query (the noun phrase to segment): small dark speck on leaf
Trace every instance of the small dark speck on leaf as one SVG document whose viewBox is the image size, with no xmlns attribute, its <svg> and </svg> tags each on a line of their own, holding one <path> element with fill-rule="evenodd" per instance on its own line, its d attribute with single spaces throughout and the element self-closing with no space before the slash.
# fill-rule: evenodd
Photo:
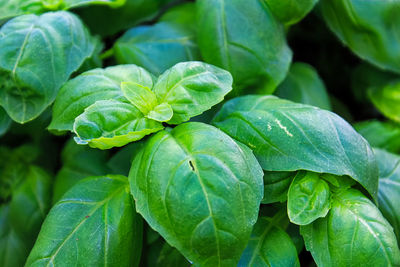
<svg viewBox="0 0 400 267">
<path fill-rule="evenodd" d="M 189 164 L 193 172 L 194 170 L 195 172 L 195 169 L 193 164 L 191 160 L 189 160 Z"/>
<path fill-rule="evenodd" d="M 91 216 L 86 215 L 88 216 L 85 216 L 85 218 L 89 218 Z"/>
</svg>

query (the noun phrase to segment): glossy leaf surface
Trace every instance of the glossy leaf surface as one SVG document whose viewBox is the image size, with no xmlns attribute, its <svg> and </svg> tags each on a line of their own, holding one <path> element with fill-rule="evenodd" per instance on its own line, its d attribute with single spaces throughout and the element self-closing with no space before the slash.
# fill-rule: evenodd
<svg viewBox="0 0 400 267">
<path fill-rule="evenodd" d="M 236 98 L 227 102 L 213 120 L 213 124 L 224 131 L 237 140 L 249 146 L 253 151 L 264 170 L 271 171 L 293 171 L 301 169 L 322 173 L 331 173 L 339 176 L 347 175 L 359 182 L 375 199 L 377 195 L 378 177 L 378 171 L 376 162 L 370 146 L 348 123 L 334 113 L 303 104 L 298 104 L 271 96 L 257 96 L 251 95 Z"/>
<path fill-rule="evenodd" d="M 288 193 L 287 210 L 290 221 L 298 225 L 307 225 L 321 217 L 325 217 L 330 208 L 330 191 L 328 183 L 321 179 L 319 173 L 306 172 L 302 171 L 298 172 L 291 184 Z"/>
<path fill-rule="evenodd" d="M 400 265 L 400 252 L 393 229 L 379 211 L 377 207 L 357 190 L 351 189 L 341 192 L 333 197 L 331 210 L 325 218 L 321 218 L 309 225 L 305 226 L 301 226 L 301 233 L 304 239 L 307 250 L 311 252 L 315 261 L 318 266 L 396 266 Z"/>
<path fill-rule="evenodd" d="M 324 84 L 313 67 L 307 64 L 303 63 L 293 63 L 285 80 L 280 84 L 275 93 L 278 97 L 287 99 L 296 102 L 316 106 L 323 109 L 330 110 L 331 106 L 329 98 Z"/>
<path fill-rule="evenodd" d="M 372 102 L 375 106 L 382 114 L 388 118 L 400 123 L 400 80 L 395 80 L 393 81 L 389 81 L 385 86 L 379 87 L 373 87 L 369 88 L 368 95 Z"/>
<path fill-rule="evenodd" d="M 195 263 L 204 266 L 224 266 L 237 264 L 250 236 L 251 230 L 257 219 L 259 206 L 263 195 L 262 176 L 262 171 L 250 149 L 243 145 L 238 144 L 228 136 L 212 126 L 200 123 L 191 122 L 180 125 L 172 129 L 165 130 L 149 138 L 142 149 L 137 153 L 133 161 L 129 177 L 131 186 L 131 190 L 136 202 L 137 211 L 144 217 L 151 227 L 157 231 L 166 239 L 168 243 L 177 248 L 186 258 Z"/>
<path fill-rule="evenodd" d="M 3 82 L 0 88 L 0 103 L 13 120 L 22 123 L 32 120 L 42 113 L 54 100 L 60 87 L 66 82 L 71 74 L 78 69 L 85 59 L 92 54 L 94 47 L 91 36 L 77 16 L 67 12 L 61 11 L 44 14 L 40 16 L 32 15 L 23 15 L 9 21 L 0 29 L 0 77 Z"/>
<path fill-rule="evenodd" d="M 122 82 L 121 87 L 123 93 L 126 98 L 138 109 L 145 115 L 146 115 L 158 105 L 156 96 L 151 90 L 151 88 L 146 87 L 136 83 L 126 82 Z"/>
<path fill-rule="evenodd" d="M 123 146 L 131 142 L 139 140 L 147 135 L 161 130 L 164 128 L 161 123 L 145 118 L 143 114 L 133 105 L 115 100 L 102 100 L 96 102 L 85 110 L 84 112 L 75 119 L 74 130 L 77 136 L 74 140 L 80 144 L 89 144 L 91 147 L 103 149 L 108 149 L 116 146 L 118 147 Z"/>
<path fill-rule="evenodd" d="M 274 218 L 266 217 L 260 217 L 255 225 L 249 242 L 242 256 L 238 265 L 239 267 L 264 266 L 270 266 L 285 267 L 289 266 L 294 267 L 299 267 L 300 265 L 295 245 L 287 233 L 280 228 L 278 224 L 274 220 Z"/>
<path fill-rule="evenodd" d="M 153 90 L 157 97 L 158 103 L 168 103 L 171 107 L 173 111 L 173 116 L 169 123 L 172 124 L 178 124 L 186 121 L 193 117 L 206 111 L 223 100 L 225 95 L 229 93 L 232 89 L 232 77 L 229 72 L 208 64 L 200 62 L 182 62 L 169 69 L 158 78 Z"/>
<path fill-rule="evenodd" d="M 274 14 L 280 21 L 286 25 L 290 25 L 294 24 L 298 22 L 309 13 L 318 1 L 319 0 L 290 0 L 286 1 L 276 0 L 264 0 Z"/>
<path fill-rule="evenodd" d="M 394 228 L 394 231 L 397 237 L 398 243 L 400 243 L 400 210 L 398 207 L 400 199 L 400 156 L 393 154 L 387 152 L 379 149 L 374 149 L 374 152 L 378 161 L 380 177 L 379 180 L 379 190 L 378 194 L 379 208 L 384 216 Z"/>
<path fill-rule="evenodd" d="M 68 265 L 119 266 L 137 266 L 140 255 L 142 235 L 142 226 L 140 217 L 134 211 L 133 203 L 128 190 L 127 178 L 122 176 L 102 176 L 85 179 L 69 190 L 57 204 L 52 208 L 43 225 L 36 243 L 27 260 L 26 266 Z"/>
<path fill-rule="evenodd" d="M 232 0 L 228 1 L 222 0 L 201 0 L 196 2 L 197 6 L 198 32 L 198 42 L 202 57 L 207 62 L 223 68 L 229 71 L 234 78 L 235 86 L 235 93 L 238 94 L 246 87 L 254 85 L 258 88 L 264 88 L 268 92 L 273 92 L 276 87 L 285 77 L 290 65 L 292 54 L 286 43 L 284 31 L 282 25 L 277 21 L 265 2 L 257 0 Z"/>
<path fill-rule="evenodd" d="M 48 130 L 57 131 L 72 131 L 74 122 L 76 117 L 83 113 L 85 109 L 99 100 L 108 100 L 112 99 L 121 100 L 128 102 L 124 96 L 121 87 L 121 82 L 129 82 L 136 83 L 149 88 L 153 88 L 153 78 L 147 71 L 134 65 L 123 65 L 119 66 L 114 66 L 103 69 L 97 69 L 91 70 L 80 75 L 66 83 L 61 89 L 53 106 L 53 118 Z"/>
<path fill-rule="evenodd" d="M 399 73 L 400 71 L 400 44 L 398 41 L 398 34 L 400 22 L 400 7 L 397 1 L 370 1 L 348 0 L 320 0 L 323 18 L 330 28 L 342 42 L 346 45 L 357 55 L 362 59 L 367 61 L 381 68 L 393 71 Z"/>
</svg>

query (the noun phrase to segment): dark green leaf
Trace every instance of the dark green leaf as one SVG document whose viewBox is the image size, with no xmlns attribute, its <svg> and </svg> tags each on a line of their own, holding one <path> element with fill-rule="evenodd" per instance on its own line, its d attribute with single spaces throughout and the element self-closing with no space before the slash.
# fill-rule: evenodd
<svg viewBox="0 0 400 267">
<path fill-rule="evenodd" d="M 233 99 L 226 103 L 214 119 L 213 123 L 232 137 L 252 148 L 263 169 L 269 171 L 293 171 L 301 169 L 322 173 L 331 173 L 339 176 L 347 175 L 359 182 L 375 199 L 377 195 L 378 179 L 378 168 L 370 146 L 350 125 L 334 113 L 303 104 L 297 104 L 271 96 L 255 96 L 250 95 Z"/>
<path fill-rule="evenodd" d="M 234 78 L 235 84 L 235 93 L 239 94 L 243 88 L 250 86 L 254 86 L 267 92 L 273 92 L 277 86 L 285 77 L 290 65 L 292 54 L 286 43 L 284 31 L 282 25 L 277 21 L 265 2 L 258 0 L 249 0 L 245 1 L 241 0 L 200 0 L 196 2 L 197 6 L 198 32 L 198 42 L 201 53 L 205 61 L 228 70 Z"/>
<path fill-rule="evenodd" d="M 262 201 L 263 204 L 268 204 L 276 202 L 282 202 L 286 201 L 287 197 L 287 193 L 291 183 L 293 179 L 297 172 L 293 172 L 277 171 L 279 172 L 271 171 L 264 171 L 264 197 Z"/>
<path fill-rule="evenodd" d="M 227 135 L 215 128 L 206 124 L 190 122 L 180 125 L 172 129 L 165 130 L 147 139 L 145 145 L 136 155 L 133 161 L 129 177 L 131 186 L 131 191 L 136 201 L 137 209 L 153 229 L 157 231 L 166 239 L 168 243 L 177 248 L 186 258 L 195 263 L 204 266 L 232 266 L 238 263 L 241 254 L 247 243 L 252 227 L 256 222 L 260 203 L 263 194 L 262 177 L 262 171 L 250 149 L 243 145 L 239 145 Z"/>
<path fill-rule="evenodd" d="M 173 108 L 173 116 L 169 123 L 172 124 L 179 124 L 188 120 L 193 117 L 202 113 L 223 100 L 225 95 L 232 90 L 232 77 L 229 72 L 211 65 L 201 62 L 183 62 L 176 65 L 168 70 L 159 77 L 155 85 L 153 90 L 157 97 L 158 103 L 167 103 Z"/>
<path fill-rule="evenodd" d="M 298 22 L 309 13 L 318 1 L 319 0 L 288 0 L 284 1 L 280 0 L 264 0 L 277 18 L 286 25 L 290 25 L 294 24 Z"/>
<path fill-rule="evenodd" d="M 60 87 L 66 82 L 71 74 L 78 69 L 85 60 L 92 54 L 94 47 L 91 36 L 77 16 L 67 12 L 62 11 L 58 12 L 47 13 L 40 16 L 32 15 L 23 15 L 9 21 L 0 29 L 0 77 L 3 82 L 0 88 L 0 103 L 13 120 L 22 123 L 32 120 L 41 114 L 54 100 Z"/>
<path fill-rule="evenodd" d="M 134 205 L 128 190 L 127 178 L 122 176 L 104 176 L 100 177 L 92 177 L 81 181 L 68 191 L 63 197 L 52 209 L 44 222 L 38 238 L 25 266 L 47 266 L 51 265 L 76 266 L 88 265 L 95 266 L 137 266 L 140 256 L 142 237 L 142 225 L 140 217 L 134 211 Z"/>
<path fill-rule="evenodd" d="M 311 172 L 299 171 L 295 177 L 290 186 L 288 193 L 287 210 L 290 221 L 298 225 L 307 225 L 321 217 L 325 217 L 330 208 L 330 192 L 329 185 L 324 180 L 320 178 L 320 174 Z"/>
<path fill-rule="evenodd" d="M 303 236 L 307 250 L 311 252 L 317 265 L 322 267 L 329 266 L 396 266 L 400 265 L 400 251 L 392 228 L 379 211 L 377 207 L 357 190 L 351 189 L 346 191 L 343 191 L 333 197 L 331 210 L 325 218 L 321 218 L 309 225 L 305 226 L 301 226 L 301 233 Z"/>
<path fill-rule="evenodd" d="M 11 119 L 7 114 L 4 109 L 0 106 L 0 136 L 6 133 L 9 128 L 11 124 Z"/>
</svg>

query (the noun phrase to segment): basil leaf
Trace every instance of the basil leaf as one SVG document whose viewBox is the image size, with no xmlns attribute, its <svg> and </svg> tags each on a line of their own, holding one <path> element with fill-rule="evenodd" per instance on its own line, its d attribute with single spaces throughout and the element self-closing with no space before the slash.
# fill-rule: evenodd
<svg viewBox="0 0 400 267">
<path fill-rule="evenodd" d="M 345 1 L 339 0 L 321 0 L 320 2 L 323 18 L 335 35 L 357 55 L 362 59 L 371 63 L 380 68 L 390 70 L 399 73 L 400 67 L 398 63 L 400 59 L 400 47 L 397 34 L 400 24 L 399 7 L 396 2 L 388 1 L 363 1 L 349 0 Z"/>
<path fill-rule="evenodd" d="M 151 111 L 145 116 L 148 118 L 157 121 L 162 122 L 166 122 L 170 121 L 173 116 L 173 112 L 172 108 L 169 104 L 165 103 L 161 103 L 163 104 L 158 105 Z"/>
<path fill-rule="evenodd" d="M 7 114 L 4 109 L 0 106 L 0 136 L 6 133 L 9 128 L 11 124 L 11 119 Z"/>
<path fill-rule="evenodd" d="M 275 0 L 264 0 L 270 8 L 274 14 L 280 21 L 286 25 L 290 25 L 294 24 L 298 22 L 306 16 L 313 8 L 318 1 L 319 0 L 291 0 L 287 1 Z"/>
<path fill-rule="evenodd" d="M 174 23 L 160 22 L 154 25 L 139 26 L 129 30 L 120 38 L 116 42 L 113 49 L 116 59 L 119 64 L 136 64 L 145 68 L 154 74 L 159 75 L 171 67 L 180 62 L 199 60 L 200 54 L 195 39 L 195 33 L 191 30 L 190 25 L 178 25 Z M 192 17 L 196 17 L 194 13 Z"/>
<path fill-rule="evenodd" d="M 239 260 L 241 254 L 247 243 L 252 227 L 256 222 L 260 203 L 263 194 L 262 177 L 262 171 L 250 149 L 243 145 L 238 144 L 228 136 L 212 126 L 200 123 L 191 122 L 177 126 L 173 129 L 164 130 L 149 138 L 133 160 L 129 177 L 132 193 L 135 199 L 137 211 L 144 217 L 151 227 L 161 234 L 169 244 L 177 248 L 186 258 L 195 263 L 206 266 L 214 266 L 235 265 Z"/>
<path fill-rule="evenodd" d="M 164 243 L 158 256 L 156 266 L 161 267 L 178 267 L 176 266 L 183 267 L 187 267 L 191 266 L 191 265 L 180 252 L 176 249 L 172 247 L 167 243 Z"/>
<path fill-rule="evenodd" d="M 370 87 L 368 91 L 369 97 L 376 108 L 384 115 L 388 118 L 400 123 L 400 80 L 396 79 L 398 80 L 393 80 L 381 87 Z"/>
<path fill-rule="evenodd" d="M 251 238 L 242 256 L 238 265 L 239 267 L 252 266 L 279 266 L 284 267 L 288 266 L 299 267 L 300 265 L 297 253 L 296 248 L 288 234 L 277 225 L 273 218 L 265 217 L 260 217 L 254 227 L 251 236 Z"/>
<path fill-rule="evenodd" d="M 158 103 L 168 103 L 171 107 L 173 111 L 173 116 L 169 123 L 172 124 L 179 124 L 188 120 L 193 117 L 206 111 L 223 100 L 225 95 L 232 90 L 232 77 L 229 72 L 211 65 L 201 62 L 183 62 L 175 65 L 160 76 L 154 86 L 153 90 L 157 97 Z"/>
<path fill-rule="evenodd" d="M 45 4 L 46 7 L 50 9 L 71 9 L 83 6 L 92 5 L 104 5 L 113 8 L 117 8 L 122 6 L 125 4 L 126 0 L 66 0 L 56 1 L 56 3 L 53 2 L 55 1 L 50 0 L 48 4 L 47 5 Z M 43 2 L 46 3 L 46 0 Z"/>
<path fill-rule="evenodd" d="M 86 72 L 67 82 L 61 89 L 57 97 L 53 107 L 53 116 L 52 121 L 48 128 L 52 131 L 72 131 L 74 122 L 76 117 L 83 113 L 85 109 L 99 100 L 107 100 L 114 99 L 128 102 L 121 91 L 121 82 L 133 82 L 149 88 L 153 88 L 153 78 L 147 71 L 134 65 L 123 65 L 119 66 L 114 66 L 103 69 L 96 69 Z"/>
<path fill-rule="evenodd" d="M 381 148 L 393 153 L 400 153 L 400 125 L 393 123 L 389 121 L 387 122 L 383 122 L 374 120 L 367 121 L 361 122 L 354 124 L 355 129 L 372 145 L 370 146 Z"/>
<path fill-rule="evenodd" d="M 348 175 L 358 182 L 376 199 L 378 182 L 378 171 L 376 162 L 370 146 L 348 123 L 334 113 L 303 104 L 298 104 L 271 96 L 259 96 L 251 95 L 236 98 L 227 102 L 213 120 L 213 124 L 227 133 L 235 139 L 249 146 L 254 152 L 263 169 L 269 171 L 293 171 L 302 169 L 320 173 L 331 173 L 339 176 Z"/>
<path fill-rule="evenodd" d="M 131 142 L 139 140 L 147 135 L 161 130 L 164 128 L 161 123 L 145 118 L 143 114 L 136 108 L 132 105 L 115 100 L 99 100 L 85 110 L 85 112 L 78 116 L 75 120 L 74 127 L 74 131 L 76 134 L 75 141 L 80 144 L 89 144 L 92 148 L 106 149 L 123 146 Z"/>
<path fill-rule="evenodd" d="M 151 88 L 146 87 L 136 83 L 128 82 L 122 82 L 121 87 L 123 93 L 126 98 L 138 109 L 144 114 L 142 115 L 146 115 L 158 105 L 156 96 L 151 90 Z"/>
<path fill-rule="evenodd" d="M 309 225 L 301 226 L 301 233 L 304 239 L 307 250 L 311 252 L 315 261 L 318 266 L 361 266 L 365 265 L 370 266 L 396 266 L 400 264 L 400 251 L 392 228 L 376 207 L 364 196 L 359 191 L 352 189 L 341 192 L 333 197 L 330 211 L 325 218 L 321 218 Z"/>
<path fill-rule="evenodd" d="M 43 12 L 44 10 L 43 6 L 42 5 L 42 0 L 0 0 L 0 24 L 1 26 L 3 20 L 5 20 L 18 16 L 26 14 L 39 13 Z"/>
<path fill-rule="evenodd" d="M 220 0 L 201 0 L 196 2 L 197 6 L 198 30 L 198 42 L 202 57 L 207 62 L 228 70 L 234 78 L 235 84 L 234 88 L 235 90 L 234 94 L 240 94 L 246 86 L 256 86 L 259 88 L 265 88 L 265 92 L 273 92 L 279 83 L 284 79 L 289 68 L 292 56 L 292 52 L 287 45 L 283 28 L 274 16 L 265 2 L 258 0 L 232 0 L 228 1 Z"/>
<path fill-rule="evenodd" d="M 268 204 L 278 202 L 282 202 L 286 201 L 287 197 L 287 193 L 291 183 L 293 179 L 297 172 L 287 172 L 281 171 L 277 172 L 271 171 L 264 171 L 264 196 L 262 202 L 264 204 Z"/>
<path fill-rule="evenodd" d="M 34 247 L 31 252 L 25 266 L 52 265 L 66 265 L 71 266 L 88 264 L 98 266 L 108 265 L 123 266 L 137 266 L 140 257 L 142 237 L 142 223 L 140 217 L 135 213 L 131 197 L 127 190 L 127 178 L 122 176 L 103 176 L 99 177 L 92 177 L 81 181 L 67 192 L 63 197 L 51 210 L 44 222 Z"/>
<path fill-rule="evenodd" d="M 303 63 L 293 63 L 285 80 L 280 84 L 275 93 L 278 97 L 287 99 L 295 102 L 312 105 L 327 110 L 331 110 L 331 106 L 329 98 L 324 84 L 313 67 L 307 64 Z"/>
<path fill-rule="evenodd" d="M 400 210 L 398 209 L 398 205 L 400 198 L 400 156 L 392 154 L 382 150 L 378 149 L 374 149 L 374 152 L 378 161 L 380 178 L 379 179 L 379 187 L 378 198 L 379 208 L 384 216 L 394 228 L 394 231 L 397 237 L 398 243 L 400 243 Z"/>
<path fill-rule="evenodd" d="M 71 74 L 79 68 L 86 58 L 92 54 L 94 47 L 91 36 L 78 17 L 68 12 L 61 11 L 59 12 L 47 13 L 40 16 L 32 15 L 25 15 L 12 19 L 1 28 L 0 33 L 0 77 L 4 82 L 0 89 L 0 103 L 12 119 L 20 123 L 28 122 L 40 115 L 54 100 L 60 87 L 66 82 Z"/>
<path fill-rule="evenodd" d="M 329 186 L 322 178 L 321 180 L 318 173 L 299 171 L 291 183 L 288 193 L 287 210 L 290 221 L 298 225 L 307 225 L 321 217 L 325 217 L 330 208 L 330 191 Z"/>
<path fill-rule="evenodd" d="M 197 29 L 196 10 L 196 4 L 192 2 L 186 2 L 170 8 L 157 20 L 160 22 L 164 22 L 176 24 L 176 25 L 181 26 L 188 29 L 193 32 L 196 33 Z"/>
<path fill-rule="evenodd" d="M 66 192 L 79 181 L 87 177 L 92 176 L 104 175 L 109 173 L 109 169 L 105 166 L 108 156 L 108 151 L 102 151 L 97 149 L 93 149 L 87 146 L 82 146 L 75 143 L 73 139 L 70 139 L 64 147 L 61 155 L 62 159 L 62 166 L 55 178 L 53 189 L 53 204 L 57 202 L 64 194 Z"/>
</svg>

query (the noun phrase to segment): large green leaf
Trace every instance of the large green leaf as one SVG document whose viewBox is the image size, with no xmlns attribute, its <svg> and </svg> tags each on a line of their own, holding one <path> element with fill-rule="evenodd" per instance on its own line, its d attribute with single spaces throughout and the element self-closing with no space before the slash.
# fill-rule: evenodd
<svg viewBox="0 0 400 267">
<path fill-rule="evenodd" d="M 6 20 L 20 15 L 27 14 L 36 13 L 40 13 L 44 11 L 43 5 L 42 4 L 42 0 L 0 0 L 0 25 L 1 25 L 2 20 Z"/>
<path fill-rule="evenodd" d="M 378 149 L 374 149 L 374 152 L 378 161 L 380 178 L 379 179 L 379 190 L 378 194 L 379 208 L 384 216 L 394 228 L 394 231 L 397 237 L 398 243 L 400 243 L 400 211 L 399 207 L 400 199 L 400 156 L 392 154 L 382 150 Z"/>
<path fill-rule="evenodd" d="M 229 72 L 211 65 L 201 62 L 182 62 L 169 69 L 159 77 L 153 89 L 159 103 L 167 103 L 173 108 L 173 116 L 169 123 L 172 124 L 178 124 L 186 121 L 193 117 L 206 111 L 223 100 L 225 95 L 232 90 L 232 77 Z"/>
<path fill-rule="evenodd" d="M 67 12 L 62 11 L 44 14 L 40 16 L 32 15 L 23 15 L 9 21 L 0 29 L 0 77 L 2 81 L 0 88 L 0 103 L 13 120 L 22 123 L 32 120 L 41 114 L 54 100 L 60 87 L 67 81 L 69 77 L 92 53 L 94 49 L 94 43 L 88 31 L 77 16 Z"/>
<path fill-rule="evenodd" d="M 237 140 L 252 148 L 263 169 L 269 171 L 293 171 L 301 169 L 322 173 L 331 173 L 339 176 L 347 175 L 359 182 L 375 199 L 377 195 L 378 183 L 378 168 L 370 146 L 348 123 L 334 113 L 303 104 L 298 104 L 271 96 L 257 96 L 251 95 L 236 98 L 227 102 L 213 120 L 213 124 L 221 129 Z"/>
<path fill-rule="evenodd" d="M 398 41 L 398 36 L 400 21 L 400 7 L 397 1 L 370 1 L 348 0 L 321 0 L 322 15 L 329 27 L 343 43 L 349 47 L 353 52 L 361 58 L 383 69 L 386 69 L 400 73 L 400 44 Z"/>
<path fill-rule="evenodd" d="M 309 13 L 318 1 L 319 0 L 290 0 L 286 1 L 278 0 L 264 0 L 270 8 L 274 14 L 280 21 L 286 25 L 290 25 L 294 24 L 298 22 Z"/>
<path fill-rule="evenodd" d="M 44 222 L 36 242 L 27 261 L 26 266 L 84 266 L 137 266 L 140 257 L 142 237 L 142 225 L 140 217 L 134 211 L 134 206 L 128 188 L 127 178 L 122 176 L 102 176 L 100 177 L 93 177 L 83 180 L 70 189 L 63 197 L 51 210 Z"/>
<path fill-rule="evenodd" d="M 355 129 L 369 142 L 371 146 L 381 148 L 393 153 L 400 153 L 400 125 L 396 123 L 389 122 L 383 122 L 376 120 L 372 120 L 368 121 L 360 122 L 354 125 Z"/>
<path fill-rule="evenodd" d="M 292 54 L 286 43 L 284 31 L 282 26 L 276 19 L 265 2 L 258 0 L 198 0 L 197 5 L 198 33 L 198 42 L 201 53 L 205 61 L 228 70 L 234 78 L 236 95 L 240 93 L 244 87 L 255 86 L 259 89 L 264 88 L 268 92 L 272 92 L 276 87 L 285 77 L 290 65 Z"/>
<path fill-rule="evenodd" d="M 313 67 L 307 64 L 298 62 L 291 65 L 289 72 L 287 76 L 284 81 L 280 84 L 275 93 L 279 97 L 287 99 L 295 102 L 312 105 L 324 109 L 330 110 L 331 106 L 329 98 L 324 84 Z"/>
<path fill-rule="evenodd" d="M 400 79 L 395 79 L 397 80 L 388 81 L 384 86 L 372 87 L 369 88 L 368 93 L 369 97 L 376 108 L 384 115 L 388 118 L 400 123 Z"/>
<path fill-rule="evenodd" d="M 86 177 L 104 175 L 110 172 L 106 165 L 108 156 L 108 152 L 90 148 L 91 147 L 76 144 L 71 138 L 66 144 L 61 154 L 62 160 L 62 167 L 58 172 L 55 179 L 53 189 L 53 203 L 56 203 L 63 195 L 67 191 L 78 182 Z"/>
<path fill-rule="evenodd" d="M 255 266 L 260 267 L 267 267 L 271 266 L 282 267 L 298 267 L 300 266 L 295 245 L 288 234 L 280 228 L 275 219 L 277 218 L 264 217 L 260 217 L 255 225 L 249 242 L 239 262 L 238 267 L 251 267 Z"/>
<path fill-rule="evenodd" d="M 250 149 L 243 145 L 238 144 L 228 136 L 212 126 L 200 123 L 192 122 L 180 125 L 175 128 L 162 131 L 148 139 L 141 150 L 136 155 L 133 161 L 129 177 L 132 193 L 136 201 L 137 209 L 151 226 L 165 238 L 167 242 L 178 249 L 187 259 L 202 266 L 232 266 L 238 263 L 241 254 L 247 243 L 251 230 L 257 219 L 258 211 L 263 192 L 262 177 L 262 171 Z"/>
<path fill-rule="evenodd" d="M 9 161 L 6 167 L 9 170 L 1 171 L 0 186 L 3 187 L 5 182 L 10 183 L 11 191 L 10 202 L 0 204 L 0 265 L 6 267 L 24 266 L 23 265 L 32 247 L 39 232 L 41 224 L 45 217 L 50 207 L 51 185 L 51 177 L 44 171 L 38 167 L 24 163 Z"/>
<path fill-rule="evenodd" d="M 200 59 L 200 54 L 195 39 L 195 33 L 192 28 L 191 24 L 181 24 L 165 22 L 160 22 L 153 25 L 138 26 L 129 30 L 121 37 L 117 40 L 113 48 L 114 54 L 118 63 L 123 64 L 128 64 L 132 63 L 145 68 L 154 74 L 159 75 L 174 65 L 180 62 L 191 61 Z M 195 19 L 195 12 L 191 17 Z"/>
<path fill-rule="evenodd" d="M 325 217 L 330 208 L 330 189 L 328 183 L 320 178 L 320 174 L 311 172 L 300 171 L 294 178 L 290 186 L 288 193 L 287 210 L 290 221 L 298 225 L 307 225 L 321 217 Z"/>
<path fill-rule="evenodd" d="M 6 133 L 8 129 L 11 124 L 11 120 L 10 118 L 2 107 L 0 105 L 0 136 Z"/>
<path fill-rule="evenodd" d="M 134 105 L 115 100 L 99 100 L 90 106 L 80 115 L 75 120 L 74 127 L 74 131 L 77 136 L 74 140 L 80 144 L 87 144 L 94 148 L 106 149 L 123 146 L 131 142 L 139 140 L 147 135 L 161 130 L 164 128 L 162 124 L 156 121 L 146 118 Z"/>
<path fill-rule="evenodd" d="M 119 66 L 114 66 L 103 69 L 99 69 L 91 70 L 82 74 L 66 83 L 61 89 L 57 97 L 53 107 L 53 118 L 48 130 L 59 131 L 72 131 L 74 122 L 76 117 L 83 113 L 85 109 L 99 100 L 108 100 L 112 99 L 121 100 L 128 102 L 123 95 L 121 88 L 121 82 L 133 82 L 149 88 L 153 88 L 153 78 L 147 71 L 134 65 L 123 65 Z"/>
<path fill-rule="evenodd" d="M 311 252 L 316 263 L 319 267 L 332 266 L 400 266 L 400 251 L 397 244 L 393 229 L 379 211 L 377 207 L 357 190 L 351 189 L 346 191 L 343 191 L 333 197 L 331 209 L 326 218 L 321 218 L 309 225 L 305 226 L 301 226 L 301 233 L 303 236 L 307 250 Z"/>
</svg>

